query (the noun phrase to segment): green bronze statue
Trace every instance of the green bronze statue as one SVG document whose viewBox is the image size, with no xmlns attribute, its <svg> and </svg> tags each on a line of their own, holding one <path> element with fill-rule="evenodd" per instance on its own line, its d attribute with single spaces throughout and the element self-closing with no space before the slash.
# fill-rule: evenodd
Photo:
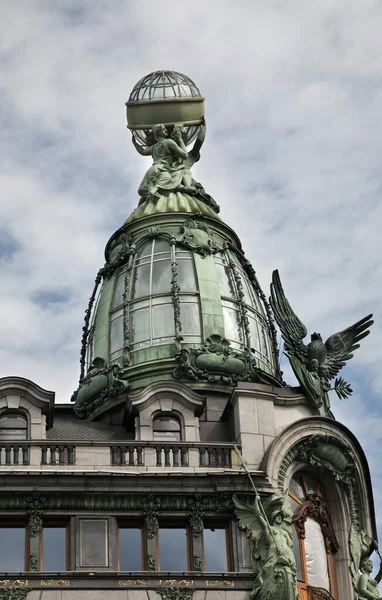
<svg viewBox="0 0 382 600">
<path fill-rule="evenodd" d="M 252 540 L 253 544 L 252 555 L 252 567 L 255 574 L 255 582 L 250 595 L 253 600 L 298 600 L 296 573 L 296 564 L 293 552 L 291 521 L 292 516 L 288 497 L 278 491 L 266 500 L 263 508 L 257 493 L 253 505 L 242 503 L 234 495 L 233 499 L 240 526 Z"/>
<path fill-rule="evenodd" d="M 318 409 L 321 415 L 326 416 L 330 409 L 328 392 L 334 388 L 339 398 L 348 398 L 352 393 L 351 386 L 340 377 L 335 380 L 333 388 L 330 383 L 347 361 L 353 357 L 353 353 L 359 346 L 358 342 L 369 334 L 369 328 L 373 323 L 371 314 L 365 317 L 348 328 L 329 337 L 324 344 L 320 333 L 313 333 L 309 344 L 305 345 L 303 340 L 307 334 L 307 329 L 294 312 L 285 295 L 278 272 L 276 269 L 272 276 L 270 303 L 277 323 L 280 328 L 285 345 L 285 350 L 297 379 L 309 398 Z"/>
<path fill-rule="evenodd" d="M 380 569 L 374 580 L 371 576 L 373 568 L 373 564 L 370 558 L 366 558 L 361 564 L 360 569 L 362 574 L 359 577 L 357 585 L 358 600 L 366 600 L 379 598 L 381 597 L 379 593 L 378 586 L 382 578 L 382 560 L 381 562 Z"/>
<path fill-rule="evenodd" d="M 191 167 L 200 159 L 200 150 L 204 142 L 206 133 L 206 125 L 204 119 L 201 127 L 192 149 L 188 152 L 182 136 L 182 125 L 174 125 L 170 137 L 166 126 L 162 124 L 154 125 L 147 138 L 151 143 L 145 147 L 140 145 L 133 135 L 132 142 L 138 153 L 144 156 L 152 155 L 153 163 L 146 173 L 139 187 L 138 192 L 141 198 L 140 204 L 151 201 L 156 202 L 163 196 L 167 196 L 171 192 L 196 197 L 215 212 L 219 213 L 219 207 L 210 195 L 206 193 L 202 185 L 192 178 Z"/>
</svg>

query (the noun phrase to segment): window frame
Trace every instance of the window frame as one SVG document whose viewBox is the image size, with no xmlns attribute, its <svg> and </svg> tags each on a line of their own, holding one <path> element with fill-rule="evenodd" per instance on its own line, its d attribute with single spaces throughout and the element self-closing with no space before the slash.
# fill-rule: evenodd
<svg viewBox="0 0 382 600">
<path fill-rule="evenodd" d="M 0 412 L 0 445 L 9 443 L 14 444 L 18 442 L 22 442 L 27 441 L 30 437 L 30 421 L 29 414 L 25 411 L 21 409 L 10 409 L 6 408 L 6 409 Z M 22 430 L 26 432 L 25 438 L 16 438 L 2 439 L 1 435 L 1 431 L 8 429 L 6 428 L 1 428 L 1 420 L 8 416 L 21 417 L 25 422 L 25 428 L 12 428 L 18 431 Z"/>
<path fill-rule="evenodd" d="M 29 530 L 28 523 L 20 517 L 12 518 L 11 516 L 8 520 L 4 520 L 4 516 L 3 514 L 0 520 L 0 528 L 3 529 L 15 529 L 15 528 L 24 530 L 24 550 L 23 557 L 24 567 L 21 571 L 26 573 L 29 567 L 29 538 Z M 20 572 L 20 570 L 14 571 L 8 571 L 14 573 Z M 3 572 L 7 572 L 5 568 Z"/>
<path fill-rule="evenodd" d="M 154 346 L 173 344 L 176 331 L 172 282 L 173 275 L 172 270 L 173 265 L 177 264 L 179 269 L 182 263 L 187 262 L 191 263 L 194 280 L 194 289 L 184 290 L 178 287 L 176 292 L 179 299 L 180 311 L 183 304 L 189 303 L 196 304 L 198 311 L 198 333 L 185 331 L 183 327 L 181 334 L 185 341 L 191 343 L 201 343 L 203 327 L 201 311 L 201 304 L 197 273 L 194 257 L 191 251 L 170 243 L 170 240 L 164 237 L 157 237 L 150 240 L 145 239 L 138 244 L 138 248 L 131 265 L 131 282 L 127 299 L 120 298 L 119 302 L 115 302 L 115 295 L 121 278 L 126 277 L 127 265 L 123 265 L 118 272 L 111 297 L 109 313 L 109 350 L 110 360 L 116 360 L 122 355 L 126 340 L 122 340 L 122 347 L 111 351 L 113 340 L 111 329 L 112 322 L 120 317 L 124 319 L 128 317 L 130 337 L 129 344 L 131 353 Z M 165 305 L 171 308 L 172 325 L 171 330 L 164 335 L 155 335 L 155 307 Z M 154 264 L 165 261 L 168 265 L 169 286 L 163 291 L 154 291 L 153 280 Z M 135 342 L 133 340 L 133 314 L 140 310 L 144 310 L 148 313 L 141 318 L 148 319 L 148 336 Z M 147 264 L 149 268 L 149 278 L 148 293 L 137 297 L 135 293 L 136 278 L 140 276 L 138 269 Z M 156 251 L 156 245 L 159 241 L 167 244 L 169 250 Z M 143 249 L 151 243 L 150 253 Z"/>
<path fill-rule="evenodd" d="M 172 443 L 175 445 L 180 442 L 184 441 L 183 438 L 183 434 L 184 428 L 180 416 L 179 416 L 173 412 L 161 411 L 155 413 L 152 418 L 152 422 L 151 426 L 152 430 L 152 437 L 153 441 L 161 443 L 166 442 Z M 174 421 L 178 424 L 179 428 L 178 433 L 179 431 L 179 439 L 174 441 L 170 440 L 165 440 L 155 439 L 154 433 L 156 432 L 154 428 L 155 422 L 165 418 L 170 419 Z M 170 431 L 172 430 L 164 430 L 164 432 Z"/>
<path fill-rule="evenodd" d="M 232 551 L 231 538 L 230 523 L 228 522 L 216 521 L 216 522 L 207 518 L 203 522 L 202 545 L 203 568 L 203 572 L 208 573 L 218 572 L 216 573 L 225 572 L 230 573 L 233 569 Z M 227 567 L 226 571 L 206 571 L 206 558 L 204 538 L 204 529 L 223 529 L 225 533 L 226 563 Z"/>
<path fill-rule="evenodd" d="M 299 596 L 303 598 L 308 592 L 309 586 L 306 557 L 305 544 L 305 522 L 308 516 L 320 525 L 325 545 L 327 569 L 329 582 L 330 592 L 335 598 L 338 598 L 338 584 L 336 572 L 336 566 L 335 555 L 339 547 L 331 520 L 330 515 L 329 505 L 326 498 L 325 491 L 318 478 L 312 473 L 304 470 L 295 472 L 292 476 L 289 483 L 288 494 L 300 507 L 293 515 L 292 520 L 292 525 L 295 529 L 299 543 L 300 561 L 303 580 L 297 580 Z M 300 498 L 290 489 L 292 480 L 297 481 L 304 493 L 304 499 Z M 317 518 L 317 511 L 312 515 L 309 514 L 309 509 L 314 503 L 318 505 L 320 497 L 322 501 L 322 509 Z M 307 478 L 316 483 L 315 491 L 310 492 L 307 482 Z M 324 519 L 328 531 L 324 531 L 323 524 Z"/>
<path fill-rule="evenodd" d="M 145 539 L 145 529 L 143 523 L 136 519 L 117 518 L 117 572 L 130 572 L 128 571 L 121 571 L 120 565 L 121 563 L 120 533 L 120 529 L 139 529 L 141 533 L 141 568 L 137 571 L 142 572 L 147 571 L 146 566 L 147 557 Z"/>
<path fill-rule="evenodd" d="M 272 343 L 266 333 L 268 328 L 266 316 L 262 305 L 244 268 L 235 252 L 231 250 L 224 250 L 217 253 L 213 257 L 216 270 L 223 313 L 225 336 L 234 348 L 242 351 L 247 347 L 252 349 L 256 358 L 270 371 L 274 372 L 276 361 L 274 354 Z M 242 320 L 244 310 L 247 316 L 249 328 L 255 327 L 255 340 L 252 335 L 251 331 L 247 332 L 243 322 L 237 324 L 237 339 L 233 339 L 226 331 L 226 326 L 224 314 L 224 309 L 235 312 Z M 222 269 L 226 270 L 228 284 L 232 291 L 231 296 L 227 296 L 222 290 L 220 277 L 217 272 Z M 241 290 L 237 280 L 241 283 Z"/>
<path fill-rule="evenodd" d="M 57 519 L 53 519 L 51 520 L 44 520 L 40 532 L 40 571 L 47 573 L 61 572 L 65 572 L 70 571 L 70 524 L 69 520 Z M 65 531 L 65 569 L 57 571 L 48 571 L 44 570 L 44 530 L 50 528 L 63 528 Z"/>
<path fill-rule="evenodd" d="M 160 520 L 156 536 L 156 571 L 164 573 L 176 573 L 191 572 L 192 562 L 192 534 L 190 530 L 191 529 L 189 524 L 186 520 L 180 519 L 172 519 L 169 517 Z M 161 563 L 160 540 L 160 533 L 161 529 L 184 529 L 186 533 L 186 562 L 187 568 L 182 571 L 170 570 L 161 571 Z"/>
</svg>

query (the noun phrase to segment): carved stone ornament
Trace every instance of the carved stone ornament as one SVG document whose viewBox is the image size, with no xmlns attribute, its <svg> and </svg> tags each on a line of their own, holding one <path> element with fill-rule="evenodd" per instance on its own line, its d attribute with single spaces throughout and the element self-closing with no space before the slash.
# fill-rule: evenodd
<svg viewBox="0 0 382 600">
<path fill-rule="evenodd" d="M 355 479 L 356 469 L 354 456 L 349 445 L 344 441 L 334 436 L 317 434 L 301 440 L 290 449 L 284 458 L 279 473 L 279 488 L 283 489 L 286 470 L 293 463 L 300 459 L 324 471 L 330 471 L 336 480 L 346 484 L 353 484 Z"/>
<path fill-rule="evenodd" d="M 11 581 L 3 585 L 0 589 L 0 600 L 24 600 L 29 592 L 31 591 L 31 588 L 27 587 L 24 585 L 20 585 L 18 581 Z"/>
<path fill-rule="evenodd" d="M 327 552 L 337 552 L 339 545 L 335 535 L 334 529 L 330 519 L 325 501 L 322 497 L 314 494 L 308 496 L 309 499 L 303 503 L 299 511 L 294 515 L 293 520 L 299 534 L 300 538 L 305 539 L 305 523 L 308 517 L 312 518 L 320 524 L 324 539 Z"/>
<path fill-rule="evenodd" d="M 145 525 L 148 539 L 154 538 L 159 528 L 158 518 L 158 514 L 161 505 L 159 497 L 149 496 L 142 500 L 143 513 L 145 520 Z"/>
<path fill-rule="evenodd" d="M 194 589 L 190 589 L 189 587 L 178 587 L 172 586 L 170 587 L 156 588 L 157 593 L 161 595 L 163 600 L 192 600 L 193 592 L 194 594 Z"/>
<path fill-rule="evenodd" d="M 33 554 L 30 554 L 29 558 L 30 570 L 33 571 L 39 571 L 39 557 Z"/>
<path fill-rule="evenodd" d="M 43 520 L 42 521 L 43 508 L 45 501 L 45 497 L 36 492 L 32 495 L 27 497 L 28 509 L 29 516 L 28 525 L 29 533 L 30 537 L 37 537 L 39 534 L 42 526 Z"/>
<path fill-rule="evenodd" d="M 213 233 L 205 222 L 201 219 L 187 219 L 182 226 L 182 234 L 177 241 L 189 249 L 197 252 L 204 257 L 222 250 L 222 248 L 215 243 L 213 239 Z"/>
<path fill-rule="evenodd" d="M 156 562 L 155 558 L 153 554 L 148 554 L 147 558 L 148 560 L 148 571 L 153 572 L 157 571 L 156 570 Z"/>
<path fill-rule="evenodd" d="M 201 572 L 203 570 L 202 565 L 202 558 L 200 555 L 196 554 L 195 553 L 193 558 L 194 564 L 194 570 L 197 571 Z"/>
<path fill-rule="evenodd" d="M 309 600 L 335 600 L 333 596 L 332 596 L 330 592 L 324 589 L 310 586 L 308 586 Z"/>
<path fill-rule="evenodd" d="M 135 252 L 135 248 L 132 244 L 132 238 L 128 233 L 124 232 L 119 235 L 119 236 L 112 240 L 107 250 L 107 261 L 102 271 L 103 276 L 109 278 L 116 268 L 116 267 L 125 263 L 128 259 L 131 251 Z"/>
<path fill-rule="evenodd" d="M 109 398 L 112 398 L 129 389 L 129 383 L 121 378 L 123 371 L 119 366 L 115 364 L 107 366 L 106 362 L 103 358 L 96 357 L 92 362 L 88 372 L 79 386 L 72 396 L 71 401 L 76 403 L 74 410 L 78 417 L 83 418 L 87 417 L 95 408 L 107 402 Z"/>
<path fill-rule="evenodd" d="M 208 503 L 207 499 L 200 496 L 196 496 L 196 499 L 188 499 L 189 517 L 190 515 L 189 522 L 193 537 L 198 538 L 202 535 L 204 526 L 203 521 L 203 517 L 205 512 L 208 508 Z"/>
<path fill-rule="evenodd" d="M 232 349 L 229 341 L 218 334 L 214 334 L 207 338 L 201 348 L 197 349 L 182 348 L 175 354 L 175 359 L 178 364 L 173 371 L 173 378 L 178 379 L 184 378 L 195 380 L 202 379 L 206 379 L 210 382 L 215 383 L 233 384 L 239 381 L 251 381 L 269 383 L 269 376 L 263 373 L 257 368 L 254 356 L 250 349 L 246 349 L 242 352 L 236 351 Z M 275 385 L 279 385 L 278 381 L 274 381 Z"/>
</svg>

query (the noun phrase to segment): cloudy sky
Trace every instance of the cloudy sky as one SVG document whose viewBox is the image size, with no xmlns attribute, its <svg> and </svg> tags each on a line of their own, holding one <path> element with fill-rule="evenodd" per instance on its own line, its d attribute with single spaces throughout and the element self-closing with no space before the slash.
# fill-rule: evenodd
<svg viewBox="0 0 382 600">
<path fill-rule="evenodd" d="M 192 77 L 205 95 L 208 135 L 194 175 L 221 206 L 221 217 L 236 230 L 267 294 L 273 268 L 278 268 L 292 306 L 311 331 L 320 331 L 325 339 L 372 311 L 376 319 L 371 333 L 342 375 L 353 384 L 354 394 L 349 401 L 332 400 L 334 414 L 356 433 L 369 456 L 376 493 L 382 494 L 382 478 L 377 469 L 382 462 L 381 369 L 381 251 L 382 59 L 381 55 L 382 7 L 380 0 L 262 1 L 207 0 L 147 0 L 143 1 L 103 0 L 0 0 L 1 121 L 0 136 L 0 250 L 1 286 L 0 359 L 3 375 L 22 375 L 55 392 L 57 401 L 66 402 L 77 385 L 79 348 L 83 315 L 97 270 L 102 266 L 104 244 L 137 204 L 137 188 L 148 164 L 133 149 L 126 129 L 124 104 L 135 82 L 155 69 L 175 69 Z"/>
</svg>

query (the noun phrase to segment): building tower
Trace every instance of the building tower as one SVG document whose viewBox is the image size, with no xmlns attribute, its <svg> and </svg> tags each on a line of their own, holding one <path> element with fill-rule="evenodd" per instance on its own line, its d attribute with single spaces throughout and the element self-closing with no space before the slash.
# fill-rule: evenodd
<svg viewBox="0 0 382 600">
<path fill-rule="evenodd" d="M 0 379 L 0 421 L 2 489 L 0 493 L 1 544 L 0 595 L 8 599 L 79 600 L 86 598 L 110 600 L 247 600 L 340 600 L 380 598 L 369 559 L 377 547 L 372 491 L 366 458 L 356 438 L 331 415 L 328 393 L 332 388 L 343 398 L 351 394 L 350 386 L 338 374 L 372 324 L 369 316 L 324 342 L 316 332 L 305 346 L 306 330 L 286 299 L 278 272 L 274 273 L 269 302 L 235 232 L 220 218 L 218 204 L 193 177 L 191 169 L 198 160 L 206 133 L 203 97 L 194 82 L 178 72 L 156 71 L 137 82 L 125 106 L 135 149 L 153 160 L 140 185 L 138 206 L 105 246 L 105 264 L 98 273 L 85 318 L 82 340 L 80 382 L 70 404 L 54 405 L 54 394 L 18 376 Z M 300 387 L 286 387 L 279 368 L 275 321 L 278 325 Z"/>
</svg>

